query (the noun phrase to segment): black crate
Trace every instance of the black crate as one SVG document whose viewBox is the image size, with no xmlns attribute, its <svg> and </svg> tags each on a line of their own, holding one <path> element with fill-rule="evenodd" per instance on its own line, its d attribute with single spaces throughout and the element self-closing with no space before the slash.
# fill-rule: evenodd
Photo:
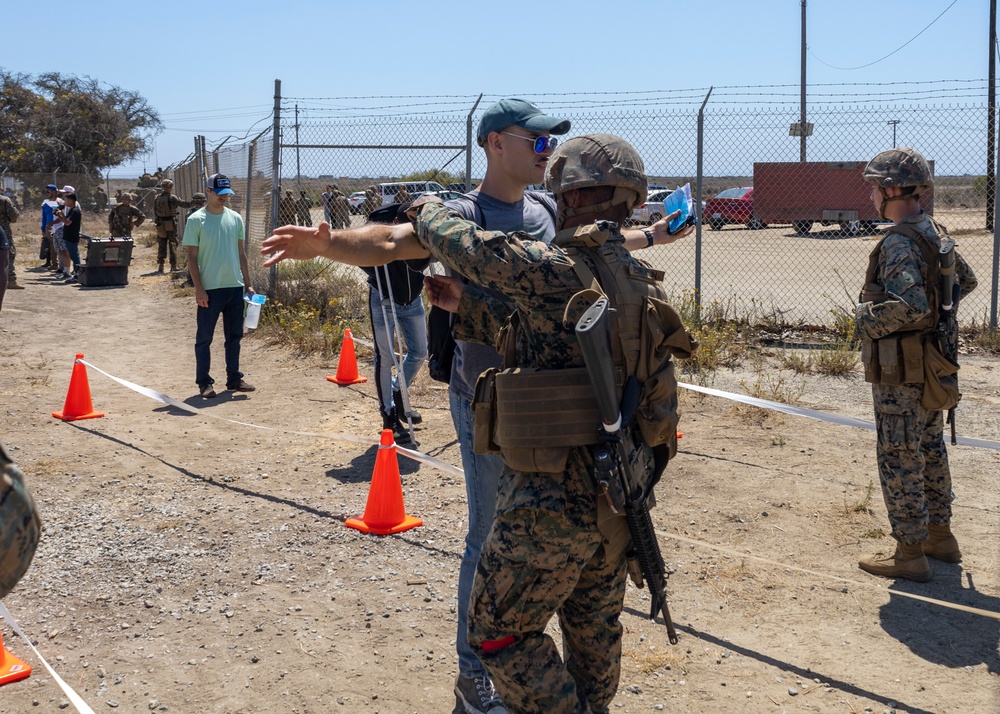
<svg viewBox="0 0 1000 714">
<path fill-rule="evenodd" d="M 130 263 L 134 243 L 132 238 L 103 238 L 89 237 L 89 241 L 85 263 L 88 268 L 101 267 L 127 267 Z"/>
<path fill-rule="evenodd" d="M 123 286 L 128 284 L 128 266 L 113 266 L 109 267 L 82 265 L 76 274 L 79 285 L 87 287 L 108 286 Z"/>
</svg>

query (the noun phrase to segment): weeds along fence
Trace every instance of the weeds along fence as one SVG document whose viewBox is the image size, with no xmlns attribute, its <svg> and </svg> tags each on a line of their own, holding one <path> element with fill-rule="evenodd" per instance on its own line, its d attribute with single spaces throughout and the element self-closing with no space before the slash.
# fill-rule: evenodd
<svg viewBox="0 0 1000 714">
<path fill-rule="evenodd" d="M 860 172 L 872 155 L 894 146 L 913 146 L 932 162 L 936 186 L 921 201 L 958 242 L 960 251 L 976 272 L 980 286 L 962 305 L 963 321 L 995 324 L 997 243 L 994 220 L 995 178 L 987 178 L 987 105 L 869 104 L 822 105 L 811 108 L 803 140 L 798 106 L 763 98 L 757 107 L 708 100 L 699 118 L 699 102 L 680 107 L 610 100 L 603 104 L 556 95 L 537 100 L 545 112 L 572 120 L 570 136 L 595 132 L 613 133 L 629 140 L 643 156 L 650 186 L 671 189 L 690 182 L 698 206 L 705 202 L 696 237 L 644 251 L 641 256 L 666 271 L 666 286 L 676 294 L 696 294 L 703 310 L 753 322 L 832 325 L 845 310 L 852 313 L 869 257 L 885 224 L 875 212 Z M 222 172 L 231 177 L 237 194 L 234 207 L 244 213 L 253 248 L 278 224 L 317 224 L 326 217 L 321 194 L 332 184 L 349 197 L 373 185 L 406 181 L 433 181 L 446 189 L 464 190 L 479 183 L 486 169 L 485 153 L 475 144 L 475 130 L 484 110 L 500 97 L 420 98 L 292 99 L 277 97 L 275 126 L 250 139 L 196 152 L 192 160 L 172 169 L 175 178 Z M 652 220 L 663 214 L 653 187 L 643 215 Z M 364 222 L 363 206 L 356 196 L 351 202 L 351 226 Z"/>
</svg>

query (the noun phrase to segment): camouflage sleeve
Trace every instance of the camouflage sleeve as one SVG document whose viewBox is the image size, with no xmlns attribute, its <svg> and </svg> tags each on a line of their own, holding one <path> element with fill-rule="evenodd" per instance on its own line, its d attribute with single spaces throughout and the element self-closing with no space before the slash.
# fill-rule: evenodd
<svg viewBox="0 0 1000 714">
<path fill-rule="evenodd" d="M 438 260 L 473 283 L 508 296 L 520 308 L 530 310 L 535 303 L 545 303 L 553 298 L 564 299 L 567 289 L 578 290 L 583 286 L 572 268 L 572 264 L 562 250 L 518 233 L 507 235 L 482 229 L 474 223 L 463 219 L 455 212 L 442 204 L 430 203 L 422 207 L 416 221 L 416 235 L 418 242 Z"/>
<path fill-rule="evenodd" d="M 134 225 L 137 227 L 145 221 L 146 217 L 144 213 L 137 208 L 131 206 L 132 216 L 136 219 Z"/>
<path fill-rule="evenodd" d="M 878 277 L 886 292 L 886 300 L 877 303 L 867 302 L 858 304 L 855 317 L 856 334 L 862 339 L 872 340 L 881 338 L 916 322 L 926 316 L 930 311 L 920 260 L 910 242 L 903 236 L 891 235 L 884 241 L 879 262 Z"/>
<path fill-rule="evenodd" d="M 958 279 L 960 287 L 960 296 L 963 298 L 975 290 L 978 284 L 978 280 L 971 268 L 962 256 L 956 250 L 956 267 Z"/>
<path fill-rule="evenodd" d="M 466 286 L 453 325 L 454 333 L 457 339 L 470 342 L 476 342 L 493 346 L 496 335 L 512 312 L 512 305 L 493 292 L 471 283 Z"/>
</svg>

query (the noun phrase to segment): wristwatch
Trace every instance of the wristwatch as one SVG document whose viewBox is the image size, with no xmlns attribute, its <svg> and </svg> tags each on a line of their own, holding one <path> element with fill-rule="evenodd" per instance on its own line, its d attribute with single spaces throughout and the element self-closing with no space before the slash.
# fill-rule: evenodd
<svg viewBox="0 0 1000 714">
<path fill-rule="evenodd" d="M 654 244 L 654 236 L 651 230 L 647 228 L 642 228 L 642 233 L 646 236 L 647 240 L 646 248 L 652 247 Z"/>
</svg>

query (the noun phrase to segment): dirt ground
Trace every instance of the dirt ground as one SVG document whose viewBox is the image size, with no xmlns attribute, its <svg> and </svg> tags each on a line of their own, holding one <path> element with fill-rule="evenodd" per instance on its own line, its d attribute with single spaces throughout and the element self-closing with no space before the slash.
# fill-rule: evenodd
<svg viewBox="0 0 1000 714">
<path fill-rule="evenodd" d="M 96 711 L 448 713 L 454 705 L 456 583 L 466 521 L 462 479 L 399 457 L 406 510 L 425 524 L 398 536 L 374 537 L 346 528 L 343 522 L 364 512 L 376 449 L 346 440 L 292 435 L 288 431 L 377 436 L 375 386 L 337 387 L 324 379 L 337 365 L 295 355 L 250 335 L 243 342 L 242 368 L 259 391 L 201 401 L 194 386 L 194 299 L 175 296 L 169 277 L 149 275 L 154 249 L 138 248 L 126 287 L 89 289 L 52 283 L 25 247 L 18 265 L 26 290 L 8 293 L 0 321 L 0 435 L 26 473 L 44 521 L 43 541 L 29 573 L 4 603 L 49 662 Z M 630 586 L 625 598 L 623 670 L 614 712 L 1000 712 L 1000 621 L 897 595 L 855 567 L 858 556 L 891 546 L 875 468 L 873 433 L 794 417 L 739 412 L 729 401 L 684 392 L 681 451 L 664 476 L 653 517 L 670 568 L 671 609 L 682 640 L 671 647 L 661 622 L 648 622 L 646 593 Z M 960 566 L 932 562 L 934 581 L 921 585 L 899 582 L 897 591 L 1000 612 L 1000 452 L 952 446 L 956 528 L 966 558 Z M 50 416 L 65 400 L 74 354 L 106 371 L 185 401 L 214 416 L 268 427 L 257 429 L 166 407 L 89 370 L 89 385 L 102 419 L 63 423 Z M 1000 375 L 995 358 L 965 358 L 959 433 L 992 440 L 1000 434 Z M 0 688 L 0 712 L 57 712 L 66 705 L 62 692 L 30 651 L 1 624 L 7 647 L 36 667 L 30 679 Z M 870 420 L 870 392 L 857 370 L 847 378 L 783 375 L 788 384 L 804 384 L 801 404 Z M 455 465 L 460 463 L 444 388 L 421 375 L 412 399 L 425 418 L 418 434 L 422 450 Z M 712 386 L 735 391 L 775 369 L 779 351 L 772 349 L 738 369 L 718 372 Z M 213 352 L 217 379 L 222 366 L 221 333 Z M 368 351 L 359 347 L 362 374 L 372 371 Z"/>
</svg>

